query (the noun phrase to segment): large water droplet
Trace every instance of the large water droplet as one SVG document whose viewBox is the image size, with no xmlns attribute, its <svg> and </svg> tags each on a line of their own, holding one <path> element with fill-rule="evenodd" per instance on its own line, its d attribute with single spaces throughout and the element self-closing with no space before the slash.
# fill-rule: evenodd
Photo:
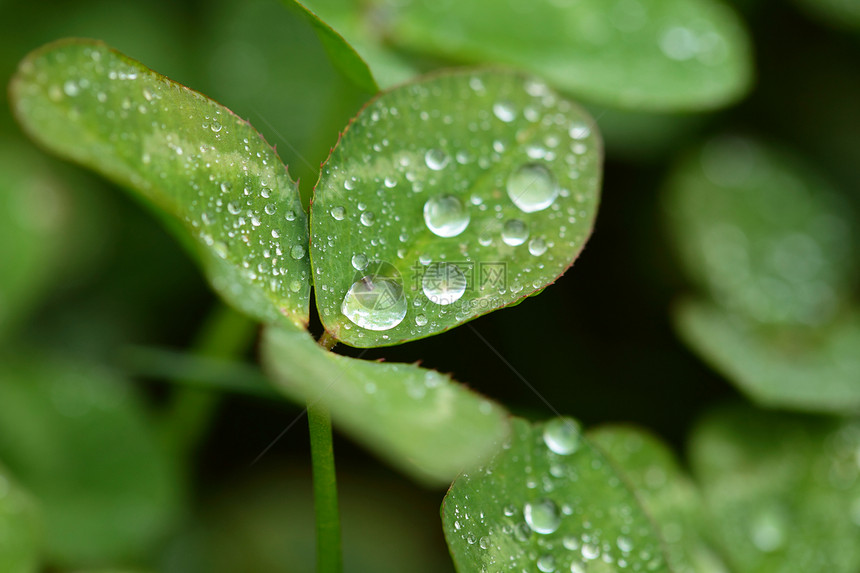
<svg viewBox="0 0 860 573">
<path fill-rule="evenodd" d="M 579 423 L 574 419 L 567 417 L 560 417 L 549 421 L 545 424 L 543 434 L 543 439 L 548 448 L 555 453 L 561 455 L 568 455 L 579 449 L 581 437 Z"/>
<path fill-rule="evenodd" d="M 557 530 L 561 521 L 557 506 L 552 500 L 547 499 L 532 503 L 526 503 L 524 507 L 524 516 L 529 527 L 538 534 L 550 534 Z"/>
<path fill-rule="evenodd" d="M 544 573 L 552 573 L 556 570 L 555 563 L 555 558 L 551 554 L 547 554 L 542 556 L 538 559 L 536 563 L 538 570 Z"/>
<path fill-rule="evenodd" d="M 336 206 L 331 209 L 330 212 L 331 215 L 334 219 L 339 221 L 345 219 L 345 208 L 341 206 Z"/>
<path fill-rule="evenodd" d="M 362 253 L 358 253 L 352 256 L 351 262 L 352 266 L 357 270 L 364 270 L 368 263 L 367 257 Z"/>
<path fill-rule="evenodd" d="M 305 248 L 301 245 L 296 245 L 291 248 L 290 253 L 291 257 L 296 260 L 299 260 L 304 257 L 305 253 Z"/>
<path fill-rule="evenodd" d="M 423 212 L 425 222 L 429 230 L 439 237 L 453 237 L 459 235 L 468 227 L 470 220 L 470 214 L 459 199 L 452 195 L 442 195 L 430 199 L 425 203 Z"/>
<path fill-rule="evenodd" d="M 430 264 L 424 271 L 422 279 L 423 292 L 431 302 L 441 305 L 449 305 L 460 299 L 466 290 L 467 282 L 465 275 L 456 264 L 443 262 Z"/>
<path fill-rule="evenodd" d="M 516 206 L 523 211 L 529 213 L 542 210 L 552 205 L 559 193 L 557 182 L 551 171 L 542 165 L 536 164 L 525 164 L 509 175 L 506 185 L 507 193 Z"/>
<path fill-rule="evenodd" d="M 502 231 L 502 239 L 504 243 L 510 246 L 517 246 L 523 244 L 529 236 L 528 226 L 522 221 L 518 219 L 507 220 Z"/>
<path fill-rule="evenodd" d="M 547 249 L 547 243 L 541 238 L 537 237 L 532 239 L 529 243 L 528 248 L 530 253 L 534 256 L 539 256 L 545 253 Z"/>
<path fill-rule="evenodd" d="M 382 262 L 376 262 L 367 266 L 371 271 L 355 282 L 346 293 L 341 306 L 341 312 L 352 322 L 360 327 L 375 331 L 389 330 L 400 324 L 407 312 L 407 302 L 404 296 L 402 282 L 397 271 L 392 265 Z"/>
<path fill-rule="evenodd" d="M 438 171 L 444 169 L 449 162 L 450 158 L 445 152 L 439 149 L 429 149 L 425 155 L 425 163 L 431 170 Z"/>
<path fill-rule="evenodd" d="M 360 217 L 360 221 L 363 226 L 369 227 L 373 225 L 375 221 L 375 216 L 371 211 L 367 211 L 362 213 Z"/>
</svg>

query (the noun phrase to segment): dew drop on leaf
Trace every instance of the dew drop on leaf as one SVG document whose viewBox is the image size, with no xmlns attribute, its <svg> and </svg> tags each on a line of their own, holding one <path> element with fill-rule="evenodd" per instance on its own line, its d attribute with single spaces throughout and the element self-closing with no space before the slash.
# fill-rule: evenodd
<svg viewBox="0 0 860 573">
<path fill-rule="evenodd" d="M 547 243 L 541 238 L 537 237 L 532 239 L 529 243 L 529 252 L 534 256 L 539 256 L 545 253 L 547 249 Z"/>
<path fill-rule="evenodd" d="M 367 211 L 362 213 L 360 217 L 360 221 L 363 226 L 369 227 L 373 225 L 375 221 L 375 216 L 371 211 Z"/>
<path fill-rule="evenodd" d="M 549 421 L 545 424 L 543 432 L 543 438 L 544 442 L 549 449 L 555 453 L 561 455 L 568 455 L 574 452 L 579 448 L 581 439 L 579 423 L 568 417 L 560 417 Z"/>
<path fill-rule="evenodd" d="M 468 227 L 470 220 L 470 214 L 459 199 L 452 195 L 443 195 L 429 199 L 425 204 L 423 210 L 425 223 L 430 231 L 441 237 L 454 237 L 460 234 Z"/>
<path fill-rule="evenodd" d="M 331 216 L 336 220 L 340 221 L 345 218 L 345 208 L 341 206 L 335 206 L 330 211 Z"/>
<path fill-rule="evenodd" d="M 502 231 L 502 239 L 504 243 L 510 246 L 518 246 L 523 244 L 529 236 L 529 231 L 527 226 L 522 220 L 516 219 L 513 219 L 506 221 Z"/>
<path fill-rule="evenodd" d="M 465 275 L 456 264 L 443 262 L 430 264 L 424 271 L 422 282 L 423 292 L 431 302 L 441 305 L 449 305 L 460 299 L 466 290 L 467 282 Z"/>
<path fill-rule="evenodd" d="M 407 302 L 403 294 L 402 283 L 398 277 L 386 276 L 379 274 L 368 274 L 354 282 L 344 297 L 341 307 L 341 312 L 353 323 L 368 330 L 379 331 L 389 330 L 401 323 L 407 312 Z"/>
<path fill-rule="evenodd" d="M 550 170 L 541 164 L 531 163 L 520 167 L 509 175 L 506 185 L 507 192 L 510 198 L 518 208 L 524 212 L 529 213 L 543 210 L 552 205 L 559 193 L 557 181 Z"/>
<path fill-rule="evenodd" d="M 425 155 L 425 162 L 428 168 L 435 171 L 439 171 L 445 168 L 449 162 L 450 158 L 445 152 L 439 149 L 429 149 Z"/>
<path fill-rule="evenodd" d="M 351 262 L 354 269 L 359 270 L 364 270 L 368 263 L 367 257 L 362 253 L 358 253 L 352 256 Z"/>
<path fill-rule="evenodd" d="M 524 509 L 524 517 L 529 528 L 533 531 L 540 534 L 550 534 L 557 530 L 561 522 L 559 511 L 557 505 L 551 500 L 545 499 L 534 503 L 530 502 L 525 504 Z"/>
</svg>

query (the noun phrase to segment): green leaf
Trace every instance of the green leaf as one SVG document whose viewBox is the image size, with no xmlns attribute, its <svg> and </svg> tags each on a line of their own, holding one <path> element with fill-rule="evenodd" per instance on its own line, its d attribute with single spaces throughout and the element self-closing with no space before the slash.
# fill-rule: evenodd
<svg viewBox="0 0 860 573">
<path fill-rule="evenodd" d="M 280 390 L 290 398 L 301 403 L 322 404 L 329 410 L 335 426 L 402 470 L 425 482 L 443 485 L 449 483 L 462 469 L 476 466 L 492 454 L 508 433 L 507 413 L 496 404 L 453 382 L 450 377 L 415 365 L 364 361 L 337 355 L 322 349 L 306 333 L 270 328 L 264 334 L 262 351 L 263 361 Z"/>
<path fill-rule="evenodd" d="M 691 463 L 711 512 L 711 530 L 720 543 L 733 571 L 749 573 L 854 573 L 860 569 L 860 465 L 857 457 L 860 450 L 860 421 L 780 415 L 744 407 L 721 410 L 710 415 L 695 429 L 690 446 Z"/>
<path fill-rule="evenodd" d="M 37 506 L 33 499 L 18 486 L 4 467 L 0 463 L 0 569 L 5 573 L 34 573 L 39 570 L 39 552 L 41 541 L 41 524 Z"/>
<path fill-rule="evenodd" d="M 665 203 L 672 238 L 688 273 L 722 306 L 763 323 L 817 325 L 834 318 L 852 291 L 856 274 L 853 221 L 847 204 L 814 172 L 797 159 L 747 138 L 723 136 L 710 141 L 680 162 L 667 184 Z"/>
<path fill-rule="evenodd" d="M 860 413 L 860 317 L 856 312 L 840 318 L 833 323 L 816 330 L 788 329 L 772 332 L 710 304 L 701 302 L 686 302 L 678 307 L 675 314 L 677 330 L 686 343 L 753 400 L 762 405 L 796 410 L 854 414 Z"/>
<path fill-rule="evenodd" d="M 509 2 L 502 6 L 493 0 L 458 2 L 379 0 L 387 35 L 397 45 L 466 62 L 492 62 L 516 66 L 547 78 L 555 86 L 595 103 L 628 109 L 664 111 L 718 108 L 739 98 L 751 85 L 752 67 L 749 40 L 739 18 L 726 4 L 710 0 L 645 0 L 621 4 L 595 0 L 571 2 L 523 0 Z"/>
<path fill-rule="evenodd" d="M 139 399 L 128 385 L 99 369 L 74 362 L 58 361 L 41 356 L 26 356 L 18 359 L 4 359 L 0 373 L 0 457 L 19 480 L 41 503 L 45 522 L 47 556 L 52 564 L 63 566 L 99 566 L 139 559 L 164 535 L 176 514 L 178 503 L 175 469 L 159 448 Z"/>
<path fill-rule="evenodd" d="M 350 44 L 328 24 L 320 19 L 317 15 L 297 0 L 283 0 L 284 4 L 299 12 L 313 28 L 329 56 L 332 63 L 348 78 L 360 88 L 371 93 L 376 93 L 379 89 L 367 64 Z"/>
<path fill-rule="evenodd" d="M 601 144 L 588 115 L 537 80 L 501 71 L 449 72 L 387 92 L 370 103 L 346 130 L 323 170 L 311 209 L 312 254 L 318 311 L 327 330 L 340 340 L 359 347 L 390 345 L 429 336 L 513 303 L 555 281 L 574 261 L 590 235 L 596 213 L 601 173 Z"/>
<path fill-rule="evenodd" d="M 642 430 L 621 426 L 602 426 L 587 433 L 589 440 L 596 446 L 601 449 L 634 492 L 645 510 L 652 520 L 663 542 L 671 571 L 675 573 L 722 573 L 727 570 L 706 542 L 704 533 L 707 527 L 701 495 L 667 446 L 654 436 Z"/>
<path fill-rule="evenodd" d="M 561 418 L 546 423 L 533 425 L 524 420 L 514 418 L 512 439 L 486 467 L 459 477 L 448 492 L 442 508 L 443 523 L 447 542 L 459 572 L 496 571 L 541 571 L 608 573 L 619 570 L 669 572 L 657 533 L 636 498 L 605 457 L 579 434 L 578 423 L 568 418 Z"/>
<path fill-rule="evenodd" d="M 379 27 L 379 19 L 373 6 L 363 4 L 353 0 L 305 0 L 304 4 L 315 14 L 329 25 L 348 42 L 370 67 L 376 80 L 382 88 L 387 88 L 406 82 L 418 75 L 418 71 L 408 59 L 388 46 Z"/>
<path fill-rule="evenodd" d="M 260 320 L 303 325 L 307 322 L 309 291 L 306 216 L 301 207 L 298 191 L 276 154 L 249 124 L 214 102 L 155 73 L 98 42 L 66 40 L 36 50 L 22 62 L 11 88 L 14 110 L 26 132 L 48 150 L 91 168 L 126 187 L 164 211 L 192 237 L 214 288 L 231 304 Z"/>
</svg>

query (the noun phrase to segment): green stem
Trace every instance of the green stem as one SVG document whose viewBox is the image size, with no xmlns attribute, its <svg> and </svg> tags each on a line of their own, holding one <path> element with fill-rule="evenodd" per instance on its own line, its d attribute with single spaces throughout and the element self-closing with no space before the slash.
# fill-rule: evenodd
<svg viewBox="0 0 860 573">
<path fill-rule="evenodd" d="M 169 404 L 164 415 L 162 430 L 165 442 L 180 459 L 184 459 L 190 454 L 205 432 L 218 405 L 220 394 L 214 392 L 191 387 L 194 383 L 180 380 L 175 387 Z M 192 353 L 201 357 L 213 357 L 228 359 L 239 357 L 246 351 L 255 338 L 257 323 L 219 302 L 207 318 L 192 347 Z"/>
<path fill-rule="evenodd" d="M 317 533 L 317 573 L 341 573 L 342 567 L 340 522 L 338 507 L 336 479 L 330 415 L 326 407 L 317 403 L 309 403 L 307 410 L 309 423 Z"/>
</svg>

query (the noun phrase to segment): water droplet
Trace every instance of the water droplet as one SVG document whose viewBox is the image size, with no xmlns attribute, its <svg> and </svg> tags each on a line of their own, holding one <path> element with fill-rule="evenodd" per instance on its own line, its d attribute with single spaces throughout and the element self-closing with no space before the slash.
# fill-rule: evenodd
<svg viewBox="0 0 860 573">
<path fill-rule="evenodd" d="M 428 321 L 426 316 L 422 314 L 420 314 L 416 316 L 415 321 L 416 325 L 420 327 L 426 325 Z"/>
<path fill-rule="evenodd" d="M 340 206 L 336 206 L 331 209 L 330 212 L 331 215 L 334 219 L 339 221 L 345 219 L 345 211 L 344 207 Z"/>
<path fill-rule="evenodd" d="M 529 213 L 542 210 L 552 205 L 559 193 L 558 185 L 552 173 L 544 165 L 534 164 L 527 164 L 522 166 L 509 175 L 506 185 L 507 193 L 516 206 L 523 211 Z"/>
<path fill-rule="evenodd" d="M 538 570 L 544 573 L 553 573 L 555 570 L 555 559 L 551 554 L 547 554 L 542 556 L 538 559 L 536 563 Z"/>
<path fill-rule="evenodd" d="M 498 102 L 493 105 L 493 113 L 497 118 L 506 123 L 512 122 L 516 118 L 516 113 L 513 104 L 510 102 Z"/>
<path fill-rule="evenodd" d="M 236 202 L 231 202 L 227 203 L 227 208 L 229 213 L 235 215 L 237 215 L 241 213 L 241 209 L 240 205 Z"/>
<path fill-rule="evenodd" d="M 429 149 L 425 155 L 425 163 L 431 170 L 438 171 L 444 169 L 449 162 L 450 158 L 445 152 L 439 149 Z"/>
<path fill-rule="evenodd" d="M 569 133 L 570 137 L 577 140 L 581 140 L 586 138 L 590 135 L 591 131 L 589 127 L 585 122 L 579 121 L 575 121 L 570 123 Z"/>
<path fill-rule="evenodd" d="M 360 221 L 363 226 L 369 227 L 373 225 L 375 221 L 375 216 L 371 211 L 367 211 L 362 213 L 360 217 Z"/>
<path fill-rule="evenodd" d="M 79 94 L 79 88 L 77 84 L 72 80 L 67 80 L 63 86 L 63 90 L 67 95 L 73 97 Z"/>
<path fill-rule="evenodd" d="M 600 548 L 596 545 L 589 543 L 583 543 L 581 550 L 581 554 L 583 559 L 587 561 L 597 559 L 600 555 Z"/>
<path fill-rule="evenodd" d="M 367 266 L 374 271 L 356 281 L 346 293 L 341 306 L 341 312 L 352 322 L 360 327 L 375 331 L 384 331 L 395 327 L 401 323 L 407 312 L 407 301 L 403 294 L 402 280 L 394 267 L 387 263 L 379 262 Z"/>
<path fill-rule="evenodd" d="M 510 505 L 506 505 L 503 509 L 503 512 L 505 516 L 513 516 L 517 512 L 517 508 L 513 505 L 508 504 Z"/>
<path fill-rule="evenodd" d="M 288 221 L 293 221 L 296 219 L 296 215 L 295 211 L 291 210 L 288 210 L 285 214 L 285 219 Z"/>
<path fill-rule="evenodd" d="M 295 293 L 300 291 L 302 286 L 302 285 L 301 281 L 297 280 L 293 280 L 290 284 L 290 290 Z"/>
<path fill-rule="evenodd" d="M 755 519 L 752 525 L 751 536 L 752 542 L 760 551 L 768 553 L 778 550 L 785 542 L 785 532 L 786 526 L 784 513 L 769 508 L 762 511 Z"/>
<path fill-rule="evenodd" d="M 544 425 L 543 438 L 544 442 L 550 450 L 559 455 L 568 455 L 576 451 L 580 446 L 580 424 L 575 420 L 568 417 L 560 417 L 549 421 Z"/>
<path fill-rule="evenodd" d="M 275 206 L 271 204 L 267 204 L 264 208 L 265 213 L 269 215 L 273 215 L 276 211 L 276 207 Z"/>
<path fill-rule="evenodd" d="M 571 563 L 570 569 L 571 573 L 586 573 L 586 570 L 584 565 L 580 562 L 575 561 Z"/>
<path fill-rule="evenodd" d="M 466 277 L 457 265 L 452 263 L 441 262 L 429 265 L 424 271 L 422 278 L 422 288 L 425 295 L 431 302 L 441 305 L 449 305 L 460 299 L 466 290 L 467 282 Z"/>
<path fill-rule="evenodd" d="M 534 256 L 539 256 L 545 253 L 547 249 L 546 242 L 541 238 L 537 237 L 532 239 L 529 243 L 528 248 L 530 253 Z"/>
<path fill-rule="evenodd" d="M 301 245 L 296 245 L 291 248 L 290 253 L 291 257 L 296 260 L 303 258 L 305 254 L 305 248 Z"/>
<path fill-rule="evenodd" d="M 619 536 L 616 541 L 617 546 L 622 552 L 627 553 L 631 552 L 633 549 L 633 541 L 629 537 L 623 536 Z"/>
<path fill-rule="evenodd" d="M 522 221 L 518 219 L 512 219 L 505 222 L 502 232 L 502 239 L 504 243 L 510 246 L 517 246 L 523 244 L 529 236 L 528 226 Z"/>
<path fill-rule="evenodd" d="M 361 253 L 358 253 L 352 256 L 351 262 L 353 267 L 357 270 L 364 270 L 368 263 L 367 256 Z"/>
<path fill-rule="evenodd" d="M 552 500 L 547 499 L 533 503 L 526 503 L 524 507 L 524 515 L 529 528 L 540 534 L 550 534 L 557 530 L 561 521 L 557 506 Z"/>
<path fill-rule="evenodd" d="M 425 223 L 430 231 L 441 237 L 453 237 L 459 235 L 468 227 L 470 220 L 470 214 L 459 199 L 452 195 L 442 195 L 430 199 L 425 203 L 423 211 Z"/>
</svg>

